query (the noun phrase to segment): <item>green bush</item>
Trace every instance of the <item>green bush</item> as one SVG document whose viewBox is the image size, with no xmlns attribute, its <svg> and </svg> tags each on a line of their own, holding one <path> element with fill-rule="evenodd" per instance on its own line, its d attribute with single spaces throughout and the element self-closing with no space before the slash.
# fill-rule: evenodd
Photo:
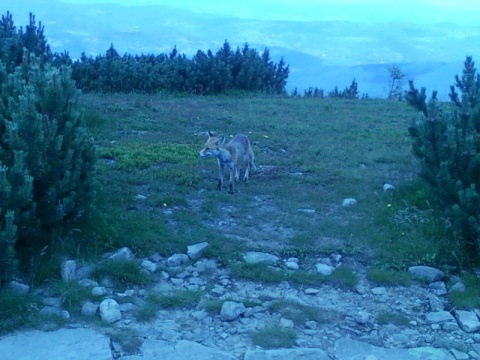
<svg viewBox="0 0 480 360">
<path fill-rule="evenodd" d="M 22 64 L 9 74 L 6 65 L 0 62 L 0 155 L 0 248 L 8 250 L 0 253 L 0 284 L 8 281 L 14 271 L 13 250 L 21 254 L 24 261 L 48 243 L 48 236 L 55 227 L 67 221 L 76 219 L 89 207 L 94 195 L 93 173 L 95 161 L 94 144 L 84 128 L 81 115 L 77 110 L 77 99 L 79 93 L 71 79 L 71 70 L 67 67 L 56 68 L 47 64 L 42 64 L 40 60 L 25 51 Z"/>
<path fill-rule="evenodd" d="M 451 221 L 453 237 L 461 240 L 466 255 L 472 257 L 468 260 L 478 260 L 480 256 L 479 236 L 480 232 L 480 194 L 477 189 L 480 189 L 480 139 L 479 135 L 480 127 L 480 79 L 471 56 L 466 58 L 462 77 L 455 76 L 456 84 L 450 88 L 450 96 L 454 109 L 450 111 L 445 111 L 437 99 L 435 90 L 427 103 L 425 87 L 418 91 L 410 80 L 410 89 L 406 95 L 406 100 L 420 112 L 419 116 L 409 128 L 410 135 L 413 139 L 413 153 L 420 160 L 421 168 L 420 176 L 429 184 L 437 198 L 441 201 L 445 210 L 445 214 Z M 459 90 L 461 94 L 456 93 L 455 87 Z"/>
</svg>

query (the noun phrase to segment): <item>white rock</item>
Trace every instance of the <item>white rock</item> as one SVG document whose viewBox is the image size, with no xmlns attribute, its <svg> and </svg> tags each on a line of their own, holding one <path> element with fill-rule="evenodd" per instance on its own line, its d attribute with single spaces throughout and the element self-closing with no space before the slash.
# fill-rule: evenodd
<svg viewBox="0 0 480 360">
<path fill-rule="evenodd" d="M 424 281 L 428 281 L 426 282 L 431 283 L 438 281 L 443 280 L 445 276 L 444 272 L 435 268 L 427 266 L 413 266 L 408 269 L 408 272 L 411 274 L 412 278 Z"/>
<path fill-rule="evenodd" d="M 189 259 L 188 255 L 184 254 L 174 254 L 167 259 L 167 265 L 170 267 L 177 267 L 182 265 L 188 262 L 190 260 Z"/>
<path fill-rule="evenodd" d="M 326 264 L 321 263 L 317 263 L 319 264 L 316 264 L 316 269 L 319 274 L 327 276 L 332 274 L 331 273 L 336 269 L 334 267 Z"/>
<path fill-rule="evenodd" d="M 446 311 L 434 311 L 436 312 L 431 312 L 426 315 L 426 318 L 427 322 L 432 324 L 435 323 L 441 323 L 454 320 L 454 318 L 450 312 Z"/>
<path fill-rule="evenodd" d="M 456 283 L 448 290 L 451 292 L 465 292 L 466 288 L 464 283 L 460 281 Z"/>
<path fill-rule="evenodd" d="M 191 259 L 195 259 L 199 258 L 204 250 L 208 247 L 209 243 L 207 242 L 203 242 L 199 243 L 187 246 L 187 254 L 190 258 Z"/>
<path fill-rule="evenodd" d="M 92 287 L 92 292 L 91 292 L 93 296 L 102 296 L 108 293 L 105 287 L 97 286 L 93 288 Z"/>
<path fill-rule="evenodd" d="M 457 331 L 459 328 L 459 326 L 457 322 L 453 322 L 453 321 L 451 322 L 446 322 L 442 324 L 442 329 L 445 331 L 450 332 Z"/>
<path fill-rule="evenodd" d="M 53 331 L 25 330 L 13 332 L 9 335 L 3 335 L 0 339 L 0 358 L 3 360 L 57 360 L 61 359 L 66 360 L 105 360 L 112 359 L 111 351 L 108 345 L 109 338 L 101 331 L 81 327 L 72 329 L 68 328 L 64 328 Z"/>
<path fill-rule="evenodd" d="M 285 263 L 286 268 L 290 270 L 298 270 L 299 268 L 299 264 L 297 262 L 293 262 L 289 261 Z"/>
<path fill-rule="evenodd" d="M 319 293 L 320 291 L 319 289 L 313 288 L 308 288 L 304 290 L 304 293 L 307 295 L 315 295 Z"/>
<path fill-rule="evenodd" d="M 74 280 L 76 275 L 76 261 L 74 260 L 67 260 L 62 262 L 61 267 L 61 276 L 62 280 L 67 282 L 70 281 Z"/>
<path fill-rule="evenodd" d="M 457 320 L 459 325 L 465 332 L 472 333 L 477 331 L 480 330 L 480 322 L 475 312 L 465 311 L 461 310 L 457 310 L 456 312 L 455 310 L 455 316 Z"/>
<path fill-rule="evenodd" d="M 150 273 L 154 273 L 157 269 L 157 265 L 151 261 L 146 259 L 142 261 L 141 266 L 142 268 L 146 270 Z"/>
<path fill-rule="evenodd" d="M 294 328 L 294 322 L 292 320 L 284 318 L 281 318 L 280 321 L 280 326 L 284 328 Z"/>
<path fill-rule="evenodd" d="M 386 191 L 391 191 L 395 189 L 395 187 L 393 185 L 386 183 L 383 186 L 383 190 Z"/>
<path fill-rule="evenodd" d="M 127 247 L 123 247 L 112 253 L 108 254 L 107 253 L 107 258 L 111 260 L 132 260 L 136 259 L 132 251 Z"/>
<path fill-rule="evenodd" d="M 168 342 L 160 342 L 157 340 L 146 339 L 142 345 L 142 355 L 135 356 L 134 358 L 130 356 L 124 357 L 134 360 L 178 360 L 187 360 L 191 359 L 200 360 L 234 360 L 238 358 L 225 351 L 207 347 L 192 341 L 180 340 L 177 342 L 172 344 Z"/>
<path fill-rule="evenodd" d="M 51 315 L 60 317 L 65 320 L 69 319 L 70 318 L 70 314 L 68 311 L 60 309 L 56 307 L 52 306 L 44 306 L 39 312 L 43 315 Z"/>
<path fill-rule="evenodd" d="M 328 360 L 332 358 L 324 351 L 320 349 L 310 348 L 296 348 L 294 349 L 283 349 L 261 350 L 250 350 L 246 351 L 245 355 L 244 360 L 265 360 L 282 359 L 288 360 L 292 359 L 313 360 Z"/>
<path fill-rule="evenodd" d="M 83 279 L 79 281 L 78 284 L 83 287 L 94 287 L 99 286 L 98 282 L 95 281 L 90 279 Z"/>
<path fill-rule="evenodd" d="M 339 263 L 341 261 L 342 257 L 342 255 L 340 254 L 332 254 L 330 257 L 334 262 Z"/>
<path fill-rule="evenodd" d="M 388 293 L 385 287 L 375 287 L 371 289 L 372 294 L 377 295 L 388 295 Z"/>
<path fill-rule="evenodd" d="M 454 356 L 456 360 L 466 360 L 470 359 L 469 355 L 465 353 L 452 348 L 450 351 L 451 351 Z"/>
<path fill-rule="evenodd" d="M 365 311 L 359 311 L 356 315 L 355 313 L 354 319 L 357 323 L 363 325 L 368 324 L 372 316 L 371 314 Z"/>
<path fill-rule="evenodd" d="M 244 313 L 245 313 L 246 309 L 246 308 L 243 303 L 241 303 L 230 301 L 225 301 L 222 306 L 220 314 L 221 319 L 224 321 L 232 321 L 234 320 Z"/>
<path fill-rule="evenodd" d="M 257 264 L 261 263 L 274 264 L 280 259 L 277 256 L 270 254 L 262 252 L 258 252 L 252 251 L 254 252 L 249 252 L 244 255 L 243 257 L 244 261 L 248 264 Z"/>
<path fill-rule="evenodd" d="M 113 323 L 121 319 L 122 316 L 121 313 L 119 305 L 114 299 L 106 299 L 101 302 L 101 303 L 99 307 L 99 312 L 101 320 L 108 323 Z"/>
<path fill-rule="evenodd" d="M 84 304 L 83 305 L 81 310 L 81 314 L 84 316 L 92 316 L 96 315 L 97 311 L 98 311 L 99 305 L 93 303 L 89 301 L 88 301 Z"/>
<path fill-rule="evenodd" d="M 358 203 L 356 199 L 352 198 L 345 198 L 342 202 L 342 207 L 350 207 L 356 205 Z"/>
<path fill-rule="evenodd" d="M 28 293 L 30 289 L 28 285 L 15 281 L 11 281 L 9 284 L 9 288 L 13 291 L 18 294 L 24 294 Z"/>
</svg>

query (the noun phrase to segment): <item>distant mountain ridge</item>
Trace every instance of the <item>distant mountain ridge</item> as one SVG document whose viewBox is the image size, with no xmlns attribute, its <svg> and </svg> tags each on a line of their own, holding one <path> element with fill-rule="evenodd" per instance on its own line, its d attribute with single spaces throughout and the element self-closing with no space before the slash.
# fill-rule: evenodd
<svg viewBox="0 0 480 360">
<path fill-rule="evenodd" d="M 61 52 L 67 50 L 74 59 L 84 52 L 88 55 L 103 54 L 112 43 L 119 53 L 169 53 L 175 45 L 179 51 L 191 57 L 198 49 L 217 51 L 226 39 L 235 48 L 247 42 L 260 51 L 267 47 L 276 62 L 282 55 L 291 68 L 287 90 L 297 87 L 300 91 L 311 86 L 322 88 L 327 92 L 338 86 L 340 90 L 347 86 L 356 78 L 360 93 L 366 93 L 374 97 L 385 97 L 388 84 L 388 67 L 394 64 L 400 67 L 417 85 L 439 90 L 440 97 L 445 98 L 455 74 L 461 73 L 465 55 L 480 55 L 480 26 L 463 26 L 445 23 L 432 25 L 423 25 L 408 23 L 363 24 L 343 21 L 292 22 L 249 20 L 200 14 L 188 10 L 164 6 L 143 6 L 127 7 L 116 5 L 74 5 L 52 0 L 46 7 L 42 0 L 24 0 L 0 6 L 3 15 L 9 9 L 17 26 L 26 26 L 30 10 L 36 15 L 37 21 L 41 20 L 53 51 Z"/>
</svg>

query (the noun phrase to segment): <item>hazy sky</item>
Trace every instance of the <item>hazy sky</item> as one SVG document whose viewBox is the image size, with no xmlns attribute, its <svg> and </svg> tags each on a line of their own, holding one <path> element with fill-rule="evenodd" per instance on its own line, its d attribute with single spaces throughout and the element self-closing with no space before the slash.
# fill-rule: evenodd
<svg viewBox="0 0 480 360">
<path fill-rule="evenodd" d="M 302 21 L 329 20 L 386 21 L 396 20 L 427 23 L 448 21 L 449 22 L 478 24 L 478 15 L 480 11 L 480 0 L 401 0 L 396 1 L 376 0 L 228 0 L 224 1 L 212 0 L 61 0 L 61 1 L 80 4 L 105 3 L 113 3 L 127 6 L 138 5 L 168 5 L 187 8 L 197 12 L 231 15 L 244 18 L 278 20 L 298 20 Z"/>
</svg>

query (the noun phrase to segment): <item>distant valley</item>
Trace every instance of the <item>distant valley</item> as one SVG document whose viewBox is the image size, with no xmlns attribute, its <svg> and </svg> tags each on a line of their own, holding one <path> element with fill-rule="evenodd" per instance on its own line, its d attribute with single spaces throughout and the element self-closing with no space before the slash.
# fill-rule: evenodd
<svg viewBox="0 0 480 360">
<path fill-rule="evenodd" d="M 17 26 L 25 26 L 28 21 L 28 14 L 30 10 L 43 25 L 53 51 L 60 52 L 66 50 L 76 59 L 83 51 L 88 55 L 102 54 L 113 44 L 119 53 L 169 53 L 175 45 L 179 51 L 191 57 L 198 49 L 216 52 L 226 39 L 234 49 L 246 43 L 260 51 L 267 47 L 276 62 L 282 55 L 291 68 L 287 90 L 317 87 L 329 92 L 337 85 L 340 90 L 349 85 L 355 77 L 361 93 L 368 93 L 370 97 L 386 97 L 389 78 L 388 68 L 394 64 L 400 67 L 408 79 L 414 79 L 417 86 L 426 86 L 429 92 L 436 88 L 442 98 L 447 98 L 448 88 L 454 81 L 454 75 L 462 72 L 464 56 L 473 55 L 475 61 L 480 53 L 480 26 L 463 26 L 447 23 L 428 25 L 395 22 L 366 24 L 343 21 L 294 22 L 249 20 L 201 14 L 166 6 L 146 6 L 126 7 L 115 5 L 74 5 L 50 0 L 47 7 L 42 0 L 12 1 L 12 4 L 0 4 L 0 10 L 4 15 L 9 9 Z"/>
</svg>

